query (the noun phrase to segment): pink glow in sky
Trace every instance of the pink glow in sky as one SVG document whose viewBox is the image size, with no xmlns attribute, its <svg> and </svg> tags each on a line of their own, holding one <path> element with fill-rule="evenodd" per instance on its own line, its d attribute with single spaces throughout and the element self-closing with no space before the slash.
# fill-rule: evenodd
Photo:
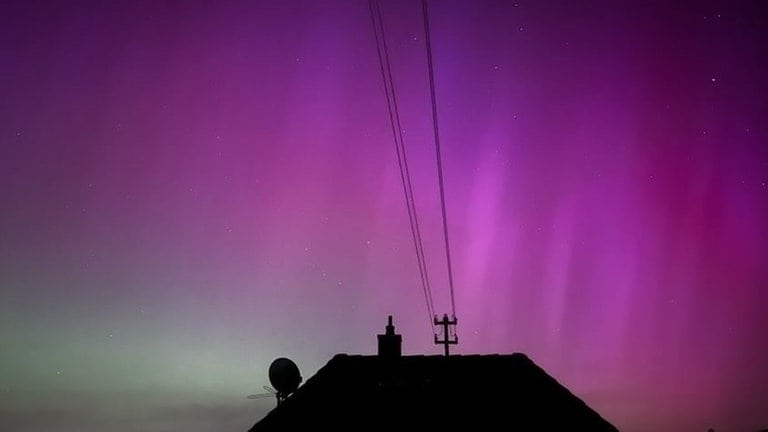
<svg viewBox="0 0 768 432">
<path fill-rule="evenodd" d="M 9 431 L 246 430 L 273 405 L 244 397 L 261 389 L 270 360 L 281 355 L 295 359 L 306 379 L 337 352 L 372 353 L 388 314 L 393 314 L 407 354 L 436 353 L 421 292 L 366 1 L 272 1 L 250 2 L 4 2 L 0 7 L 0 366 L 0 430 Z M 433 1 L 430 8 L 461 353 L 523 352 L 624 431 L 752 431 L 768 425 L 768 157 L 767 10 L 763 2 L 570 2 Z M 385 25 L 438 313 L 450 308 L 444 263 L 420 3 L 406 0 L 382 2 Z"/>
</svg>

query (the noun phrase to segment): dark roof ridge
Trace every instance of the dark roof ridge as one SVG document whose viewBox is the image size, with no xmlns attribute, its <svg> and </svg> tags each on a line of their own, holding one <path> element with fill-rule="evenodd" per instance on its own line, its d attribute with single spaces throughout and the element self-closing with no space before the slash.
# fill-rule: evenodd
<svg viewBox="0 0 768 432">
<path fill-rule="evenodd" d="M 397 418 L 417 415 L 413 407 L 430 407 L 433 412 L 438 404 L 456 404 L 459 399 L 463 408 L 483 414 L 487 425 L 491 417 L 499 421 L 512 412 L 521 425 L 549 427 L 573 426 L 598 431 L 617 431 L 612 425 L 523 353 L 503 353 L 457 355 L 421 354 L 396 357 L 386 356 L 339 353 L 334 356 L 290 396 L 250 430 L 269 430 L 279 424 L 290 425 L 329 424 L 344 420 L 349 422 L 361 416 L 383 416 L 379 420 L 393 426 Z M 463 389 L 472 389 L 478 397 L 463 400 Z M 444 421 L 439 418 L 423 417 L 420 421 Z"/>
</svg>

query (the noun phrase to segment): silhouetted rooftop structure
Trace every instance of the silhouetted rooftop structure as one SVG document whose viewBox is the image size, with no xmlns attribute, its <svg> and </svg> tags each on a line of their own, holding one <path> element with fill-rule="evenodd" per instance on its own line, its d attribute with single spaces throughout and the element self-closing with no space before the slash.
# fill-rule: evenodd
<svg viewBox="0 0 768 432">
<path fill-rule="evenodd" d="M 523 354 L 499 355 L 399 356 L 399 340 L 392 339 L 398 350 L 380 343 L 379 356 L 337 354 L 301 387 L 251 428 L 250 432 L 297 430 L 397 430 L 423 426 L 435 430 L 440 427 L 446 430 L 486 427 L 502 430 L 563 430 L 614 431 L 618 430 Z M 387 335 L 393 336 L 388 325 Z"/>
</svg>

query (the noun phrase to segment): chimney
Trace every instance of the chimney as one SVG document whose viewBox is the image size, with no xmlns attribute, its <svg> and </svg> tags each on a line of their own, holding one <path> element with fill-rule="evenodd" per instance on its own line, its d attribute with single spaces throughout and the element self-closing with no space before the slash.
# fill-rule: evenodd
<svg viewBox="0 0 768 432">
<path fill-rule="evenodd" d="M 378 341 L 378 356 L 388 358 L 397 358 L 401 356 L 402 336 L 398 334 L 395 334 L 395 329 L 391 314 L 388 318 L 388 324 L 386 328 L 385 334 L 381 334 L 377 335 Z"/>
</svg>

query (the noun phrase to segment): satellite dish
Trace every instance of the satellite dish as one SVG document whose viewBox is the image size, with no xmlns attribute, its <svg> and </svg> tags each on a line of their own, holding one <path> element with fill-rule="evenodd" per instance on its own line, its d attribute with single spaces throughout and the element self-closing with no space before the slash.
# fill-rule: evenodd
<svg viewBox="0 0 768 432">
<path fill-rule="evenodd" d="M 271 384 L 277 391 L 278 395 L 278 399 L 287 397 L 291 393 L 295 392 L 302 380 L 298 367 L 294 362 L 287 358 L 278 358 L 270 364 L 268 375 Z"/>
</svg>

